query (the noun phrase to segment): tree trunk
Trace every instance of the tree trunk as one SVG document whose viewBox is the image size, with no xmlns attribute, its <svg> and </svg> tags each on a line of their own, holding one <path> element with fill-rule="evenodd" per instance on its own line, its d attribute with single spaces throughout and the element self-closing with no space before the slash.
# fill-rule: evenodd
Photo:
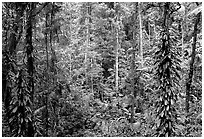
<svg viewBox="0 0 204 139">
<path fill-rule="evenodd" d="M 51 67 L 52 70 L 50 70 L 54 73 L 53 80 L 53 85 L 56 86 L 58 87 L 56 88 L 60 87 L 60 84 L 58 84 L 58 78 L 56 77 L 57 73 L 57 66 L 56 68 L 57 57 L 55 51 L 55 50 L 52 45 L 52 38 L 53 40 L 52 35 L 53 31 L 52 29 L 54 25 L 53 26 L 54 12 L 54 7 L 55 3 L 54 2 L 49 4 L 51 4 L 50 18 L 49 31 L 50 35 L 49 33 L 49 41 L 51 52 L 51 65 L 52 69 Z M 54 106 L 53 117 L 54 117 L 53 121 L 52 130 L 52 136 L 56 136 L 57 129 L 56 128 L 58 125 L 59 106 L 55 105 Z M 56 95 L 60 95 L 58 94 L 57 93 L 58 89 L 55 90 Z"/>
<path fill-rule="evenodd" d="M 85 63 L 84 61 L 85 67 L 85 76 L 86 80 L 85 81 L 87 86 L 88 81 L 87 72 L 88 64 L 88 60 L 87 56 L 88 50 L 90 43 L 89 39 L 90 41 L 90 24 L 89 26 L 90 16 L 91 16 L 89 12 L 90 8 L 89 2 L 88 1 L 86 7 L 87 5 L 87 16 L 86 21 L 87 31 L 86 42 L 87 44 L 85 50 Z"/>
<path fill-rule="evenodd" d="M 32 116 L 31 120 L 28 121 L 28 123 L 27 136 L 32 137 L 34 136 L 33 118 L 33 110 L 32 106 L 33 104 L 34 88 L 34 70 L 33 57 L 33 53 L 32 36 L 32 12 L 35 6 L 35 3 L 29 3 L 28 6 L 27 24 L 26 37 L 26 46 L 27 60 L 28 76 L 29 74 L 28 81 L 28 89 L 30 94 L 31 106 L 30 105 L 32 113 L 31 114 Z"/>
<path fill-rule="evenodd" d="M 72 13 L 70 13 L 70 18 L 71 16 L 70 20 L 69 29 L 70 39 L 70 43 L 72 49 L 72 37 L 73 39 L 72 34 Z M 72 78 L 72 53 L 69 54 L 70 60 L 69 70 L 70 82 Z"/>
<path fill-rule="evenodd" d="M 54 10 L 54 3 L 51 3 L 51 9 L 52 7 L 50 14 L 50 26 L 49 24 L 50 30 L 49 29 L 50 35 L 50 43 L 51 55 L 52 53 L 51 58 L 51 67 L 50 65 L 51 70 L 54 74 L 55 76 L 57 73 L 56 65 L 55 65 L 57 61 L 57 59 L 56 55 L 55 50 L 52 45 L 52 28 L 53 24 L 52 26 L 54 14 L 53 8 Z M 53 84 L 56 85 L 57 83 L 57 79 L 54 75 L 53 80 Z"/>
<path fill-rule="evenodd" d="M 151 48 L 151 36 L 150 32 L 151 34 L 150 29 L 150 23 L 148 23 L 148 27 L 149 31 L 148 29 L 149 33 L 149 48 Z"/>
<path fill-rule="evenodd" d="M 130 76 L 131 80 L 131 118 L 130 122 L 133 123 L 134 123 L 134 119 L 135 111 L 134 109 L 135 105 L 135 98 L 137 94 L 136 92 L 135 94 L 135 77 L 134 79 L 135 71 L 135 54 L 137 41 L 136 37 L 137 31 L 137 24 L 138 8 L 138 2 L 136 2 L 134 6 L 135 6 L 135 12 L 133 16 L 133 22 L 134 20 L 133 25 L 134 23 L 133 30 L 133 38 L 132 51 L 131 66 L 131 78 Z"/>
<path fill-rule="evenodd" d="M 177 119 L 176 115 L 178 114 L 174 105 L 177 100 L 176 93 L 173 88 L 175 88 L 174 84 L 178 84 L 179 79 L 179 75 L 171 72 L 173 70 L 177 72 L 179 71 L 177 70 L 180 65 L 175 52 L 171 51 L 172 47 L 172 42 L 175 41 L 170 38 L 171 34 L 170 29 L 172 25 L 171 19 L 172 13 L 171 8 L 172 4 L 169 2 L 164 2 L 162 6 L 163 10 L 162 15 L 162 20 L 161 25 L 162 29 L 159 34 L 161 37 L 160 46 L 159 51 L 155 52 L 155 56 L 156 62 L 154 63 L 160 63 L 155 67 L 156 71 L 157 81 L 159 91 L 159 95 L 156 103 L 157 113 L 156 119 L 157 127 L 156 131 L 157 131 L 156 135 L 162 137 L 168 137 L 175 136 L 175 132 L 174 128 L 175 126 L 175 122 Z M 174 77 L 172 77 L 172 74 L 174 74 Z"/>
<path fill-rule="evenodd" d="M 119 83 L 118 84 L 119 77 L 118 73 L 119 74 L 118 68 L 119 64 L 118 58 L 118 54 L 119 44 L 120 46 L 119 41 L 119 27 L 118 22 L 116 26 L 115 28 L 116 30 L 116 42 L 115 57 L 115 71 L 116 69 L 115 76 L 115 82 L 116 94 L 118 94 L 118 89 L 119 91 L 118 87 Z M 118 14 L 116 14 L 117 18 L 116 16 L 116 21 L 117 23 L 119 18 L 118 15 Z"/>
<path fill-rule="evenodd" d="M 181 33 L 182 37 L 182 58 L 184 55 L 184 34 L 186 31 L 186 19 L 187 9 L 185 5 L 186 4 L 183 5 L 185 9 L 184 13 L 184 17 L 182 23 L 181 27 L 182 26 L 181 30 L 183 31 L 181 31 L 182 35 Z"/>
<path fill-rule="evenodd" d="M 12 90 L 14 86 L 9 83 L 13 82 L 9 74 L 10 71 L 16 74 L 17 70 L 16 71 L 16 66 L 13 65 L 18 62 L 17 61 L 16 54 L 16 49 L 19 41 L 22 35 L 23 29 L 23 20 L 25 19 L 23 16 L 24 12 L 26 8 L 26 4 L 21 4 L 23 3 L 16 4 L 8 2 L 9 3 L 2 3 L 6 5 L 6 14 L 6 22 L 2 25 L 4 25 L 3 29 L 6 29 L 6 34 L 4 37 L 4 33 L 3 31 L 2 37 L 3 42 L 2 42 L 3 50 L 3 54 L 2 52 L 3 57 L 2 70 L 2 102 L 4 102 L 4 104 L 6 112 L 6 119 L 8 123 L 11 136 L 15 134 L 16 130 L 22 128 L 21 133 L 27 133 L 25 128 L 26 124 L 22 123 L 20 128 L 18 126 L 17 129 L 15 123 L 9 121 L 15 117 L 16 116 L 12 114 L 11 109 L 14 105 L 11 102 L 15 93 Z M 24 119 L 23 111 L 21 114 L 23 115 L 21 118 L 23 117 Z M 20 133 L 19 131 L 16 135 L 18 136 Z M 16 84 L 21 84 L 21 81 Z M 15 20 L 10 20 L 10 18 L 14 19 Z M 11 9 L 11 6 L 15 6 L 13 7 Z M 5 41 L 3 39 L 5 37 Z M 22 135 L 25 136 L 25 134 Z M 15 82 L 17 81 L 16 79 Z"/>
<path fill-rule="evenodd" d="M 49 83 L 49 58 L 48 54 L 49 56 L 48 51 L 48 37 L 47 33 L 48 23 L 48 13 L 46 10 L 46 18 L 45 25 L 46 29 L 45 34 L 45 38 L 46 52 L 47 67 L 46 80 L 47 78 L 47 85 L 46 85 L 48 89 Z M 46 115 L 45 113 L 46 123 L 45 122 L 46 131 L 45 136 L 48 137 L 48 121 L 49 123 L 48 119 L 49 117 L 48 110 L 48 98 L 49 94 L 47 93 L 50 91 L 47 91 L 46 96 Z"/>
<path fill-rule="evenodd" d="M 196 53 L 196 45 L 197 37 L 198 25 L 200 21 L 201 16 L 201 12 L 197 14 L 195 18 L 195 21 L 193 34 L 193 38 L 192 51 L 190 63 L 190 69 L 187 81 L 186 82 L 186 112 L 187 116 L 189 112 L 189 103 L 190 97 L 191 85 L 193 76 L 194 68 L 194 64 Z"/>
<path fill-rule="evenodd" d="M 23 17 L 24 10 L 23 8 L 25 7 L 20 4 L 18 7 L 21 10 L 16 10 L 16 14 L 17 14 L 14 23 L 13 21 L 13 26 L 10 28 L 14 29 L 12 30 L 9 38 L 8 46 L 10 54 L 13 55 L 15 53 L 16 47 L 22 35 L 23 29 L 23 20 L 22 16 Z"/>
<path fill-rule="evenodd" d="M 72 78 L 72 73 L 71 75 L 72 71 L 72 54 L 69 54 L 70 61 L 69 70 L 70 82 Z"/>
<path fill-rule="evenodd" d="M 23 27 L 23 14 L 25 9 L 22 7 L 21 6 L 23 5 L 21 5 L 18 7 L 22 10 L 16 11 L 16 17 L 13 23 L 10 28 L 10 23 L 8 26 L 6 34 L 6 47 L 5 49 L 6 53 L 4 53 L 8 56 L 4 56 L 9 58 L 13 57 L 14 58 L 15 56 L 16 48 L 19 41 L 22 35 Z M 4 104 L 5 102 L 5 108 L 7 112 L 7 108 L 9 108 L 10 103 L 10 99 L 11 95 L 9 89 L 7 85 L 7 79 L 6 79 L 8 75 L 9 67 L 11 66 L 5 67 L 7 68 L 2 67 L 4 72 L 2 75 L 3 83 L 2 81 L 3 96 L 2 94 L 3 100 Z M 8 34 L 9 34 L 8 32 L 11 27 L 12 29 L 12 31 L 10 31 L 10 34 L 8 38 Z M 9 8 L 7 12 L 6 14 L 9 14 Z M 7 62 L 7 66 L 9 63 L 11 62 Z M 10 4 L 9 2 L 7 6 Z M 17 32 L 19 31 L 20 33 Z M 13 14 L 15 14 L 14 12 Z"/>
<path fill-rule="evenodd" d="M 94 93 L 93 88 L 93 75 L 91 73 L 91 89 L 92 95 Z M 91 71 L 93 69 L 94 61 L 94 57 L 92 57 L 91 60 Z"/>
<path fill-rule="evenodd" d="M 139 41 L 140 48 L 140 52 L 141 62 L 141 67 L 143 67 L 143 47 L 142 36 L 143 36 L 142 32 L 143 34 L 142 29 L 142 23 L 141 10 L 141 4 L 139 1 L 138 8 L 138 12 L 139 16 L 138 14 L 139 18 L 139 28 L 140 32 L 139 35 L 139 39 L 140 43 Z"/>
</svg>

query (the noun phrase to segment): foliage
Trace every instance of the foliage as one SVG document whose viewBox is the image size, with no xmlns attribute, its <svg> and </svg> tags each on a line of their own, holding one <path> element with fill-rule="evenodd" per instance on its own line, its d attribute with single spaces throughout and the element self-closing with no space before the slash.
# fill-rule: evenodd
<svg viewBox="0 0 204 139">
<path fill-rule="evenodd" d="M 18 71 L 16 75 L 12 73 L 9 73 L 9 76 L 11 76 L 12 80 L 16 82 L 16 83 L 13 84 L 15 85 L 12 90 L 12 98 L 10 104 L 11 104 L 10 111 L 11 118 L 9 118 L 9 124 L 11 124 L 13 128 L 11 137 L 12 136 L 26 136 L 28 135 L 27 131 L 28 127 L 28 122 L 31 121 L 32 112 L 30 108 L 30 107 L 32 104 L 29 94 L 30 94 L 27 88 L 27 86 L 25 80 L 24 81 L 23 76 L 26 76 L 24 71 L 20 70 L 21 71 Z"/>
<path fill-rule="evenodd" d="M 171 15 L 170 12 L 172 11 L 168 11 L 170 7 L 170 3 L 164 3 L 164 11 L 163 15 L 164 17 L 163 26 L 161 32 L 161 46 L 160 46 L 158 51 L 155 52 L 156 60 L 156 75 L 158 78 L 159 84 L 158 88 L 159 92 L 158 91 L 159 95 L 157 106 L 157 122 L 156 120 L 157 126 L 158 136 L 174 136 L 175 128 L 175 124 L 177 117 L 176 109 L 175 109 L 174 105 L 177 101 L 177 95 L 179 94 L 176 94 L 177 90 L 178 90 L 180 77 L 179 72 L 180 68 L 179 66 L 180 60 L 175 56 L 179 54 L 175 51 L 175 47 L 173 47 L 176 43 L 175 44 L 176 39 L 174 38 L 175 34 L 170 34 L 169 28 L 171 29 L 170 19 Z M 176 32 L 172 30 L 171 32 Z M 170 36 L 172 35 L 173 37 Z"/>
<path fill-rule="evenodd" d="M 27 129 L 31 124 L 34 128 L 34 136 L 39 137 L 49 136 L 56 137 L 130 137 L 178 136 L 182 137 L 186 136 L 193 137 L 201 136 L 202 126 L 202 34 L 202 22 L 198 23 L 194 68 L 190 92 L 190 109 L 186 114 L 186 84 L 190 69 L 190 60 L 192 55 L 193 33 L 195 24 L 194 20 L 198 13 L 202 11 L 200 3 L 193 2 L 187 3 L 180 2 L 172 3 L 154 2 L 140 3 L 141 11 L 134 7 L 139 3 L 99 2 L 84 2 L 80 3 L 64 2 L 46 2 L 32 3 L 24 2 L 20 3 L 2 2 L 2 9 L 2 94 L 3 98 L 2 105 L 2 128 L 3 136 L 30 136 Z M 116 93 L 116 46 L 118 46 L 118 79 L 119 91 Z M 142 58 L 139 36 L 142 35 Z M 139 25 L 139 13 L 140 12 L 142 25 Z M 135 48 L 134 58 L 131 57 Z M 143 67 L 140 66 L 143 60 Z"/>
</svg>

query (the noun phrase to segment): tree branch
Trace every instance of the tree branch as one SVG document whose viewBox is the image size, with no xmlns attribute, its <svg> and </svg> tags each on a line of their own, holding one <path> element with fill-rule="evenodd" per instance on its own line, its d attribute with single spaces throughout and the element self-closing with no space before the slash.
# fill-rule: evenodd
<svg viewBox="0 0 204 139">
<path fill-rule="evenodd" d="M 47 2 L 45 3 L 38 8 L 34 11 L 33 12 L 32 17 L 33 17 L 39 14 L 42 10 L 44 8 L 50 3 Z"/>
</svg>

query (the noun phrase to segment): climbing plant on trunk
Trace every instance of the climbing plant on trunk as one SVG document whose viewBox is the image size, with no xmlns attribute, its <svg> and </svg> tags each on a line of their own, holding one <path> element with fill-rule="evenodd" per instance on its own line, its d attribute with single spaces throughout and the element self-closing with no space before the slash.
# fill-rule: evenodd
<svg viewBox="0 0 204 139">
<path fill-rule="evenodd" d="M 26 3 L 13 3 L 5 2 L 7 3 L 3 3 L 3 10 L 2 12 L 6 11 L 8 15 L 7 15 L 5 21 L 4 19 L 2 23 L 3 28 L 7 31 L 2 33 L 3 38 L 7 38 L 2 42 L 6 41 L 2 45 L 3 52 L 2 55 L 2 101 L 4 102 L 6 115 L 8 119 L 12 118 L 11 112 L 9 108 L 10 108 L 11 104 L 12 94 L 13 82 L 11 74 L 16 73 L 16 49 L 22 35 L 23 29 L 23 21 L 24 17 L 23 14 L 26 8 Z M 12 132 L 13 128 L 13 124 L 9 123 L 10 129 Z"/>
<path fill-rule="evenodd" d="M 155 61 L 156 67 L 156 76 L 159 84 L 158 89 L 158 100 L 156 104 L 157 117 L 156 121 L 157 125 L 157 135 L 160 136 L 174 136 L 175 134 L 175 123 L 177 116 L 176 109 L 174 105 L 177 100 L 176 88 L 178 87 L 179 83 L 179 79 L 180 77 L 178 71 L 180 69 L 179 66 L 180 61 L 177 57 L 178 54 L 174 47 L 175 47 L 174 40 L 172 40 L 171 33 L 173 28 L 171 28 L 171 16 L 172 12 L 171 9 L 173 5 L 172 5 L 168 2 L 166 2 L 162 7 L 162 28 L 160 34 L 161 36 L 159 50 L 155 52 L 156 62 Z"/>
</svg>

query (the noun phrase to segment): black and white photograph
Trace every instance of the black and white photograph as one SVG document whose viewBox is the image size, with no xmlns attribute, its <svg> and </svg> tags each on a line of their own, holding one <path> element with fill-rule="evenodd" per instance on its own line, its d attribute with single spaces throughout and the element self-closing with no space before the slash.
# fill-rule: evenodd
<svg viewBox="0 0 204 139">
<path fill-rule="evenodd" d="M 12 2 L 6 1 L 1 3 L 2 41 L 1 54 L 2 64 L 1 85 L 2 133 L 2 137 L 202 137 L 202 2 L 183 2 L 130 1 L 58 1 Z"/>
</svg>

